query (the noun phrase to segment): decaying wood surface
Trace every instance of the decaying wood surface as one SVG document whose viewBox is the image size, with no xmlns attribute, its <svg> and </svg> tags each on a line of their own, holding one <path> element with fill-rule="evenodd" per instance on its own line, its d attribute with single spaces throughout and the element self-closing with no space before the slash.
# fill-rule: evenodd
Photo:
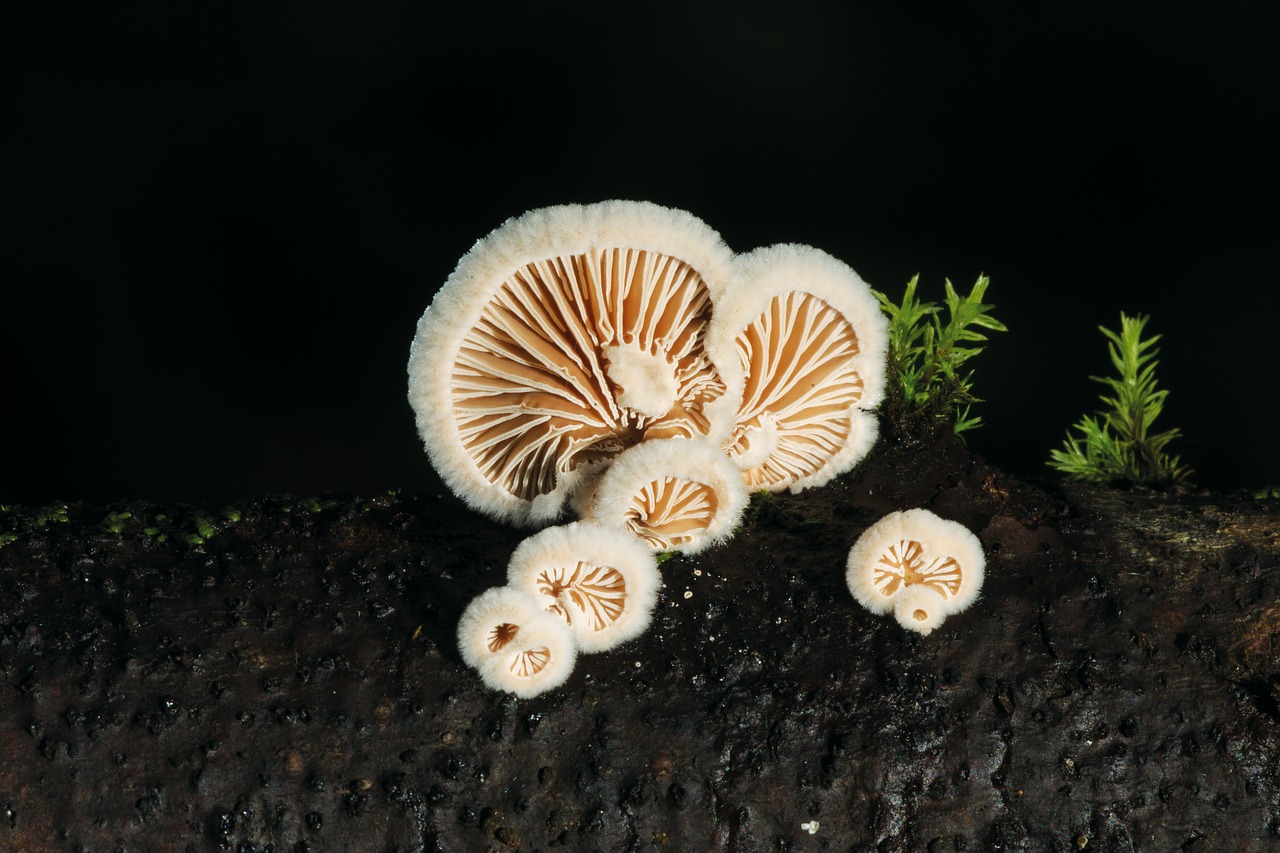
<svg viewBox="0 0 1280 853">
<path fill-rule="evenodd" d="M 64 513 L 13 508 L 0 521 L 13 533 L 0 550 L 0 842 L 3 850 L 471 851 L 486 850 L 1144 850 L 1278 850 L 1280 842 L 1280 508 L 1248 497 L 1072 488 L 1058 492 L 1015 481 L 948 441 L 930 446 L 881 446 L 857 471 L 826 488 L 754 503 L 739 535 L 711 552 L 662 564 L 665 585 L 651 629 L 615 652 L 582 656 L 565 687 L 526 701 L 487 691 L 459 659 L 452 637 L 459 612 L 479 591 L 503 583 L 506 560 L 525 533 L 486 521 L 447 497 L 394 495 L 297 500 L 269 495 L 224 508 L 69 505 Z M 979 533 L 989 558 L 983 599 L 924 638 L 858 607 L 844 585 L 844 556 L 860 532 L 887 512 L 922 505 Z"/>
</svg>

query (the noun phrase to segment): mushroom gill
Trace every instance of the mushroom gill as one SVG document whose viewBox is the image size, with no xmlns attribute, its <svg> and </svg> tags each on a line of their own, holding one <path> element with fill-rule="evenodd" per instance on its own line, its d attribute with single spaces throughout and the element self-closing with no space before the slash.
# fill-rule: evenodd
<svg viewBox="0 0 1280 853">
<path fill-rule="evenodd" d="M 877 422 L 869 410 L 881 401 L 887 335 L 885 321 L 869 287 L 845 264 L 811 246 L 781 245 L 741 255 L 732 290 L 718 300 L 713 334 L 718 338 L 731 335 L 745 381 L 733 431 L 724 444 L 726 454 L 741 468 L 748 490 L 793 491 L 824 484 L 865 457 L 877 437 Z"/>
<path fill-rule="evenodd" d="M 748 490 L 781 490 L 812 476 L 847 445 L 856 432 L 866 432 L 851 408 L 861 400 L 864 386 L 855 358 L 860 349 L 852 326 L 836 311 L 812 294 L 793 292 L 772 298 L 769 307 L 754 319 L 735 340 L 745 373 L 745 385 L 736 425 L 726 448 L 729 456 L 741 466 Z"/>
<path fill-rule="evenodd" d="M 702 439 L 674 438 L 650 441 L 625 451 L 585 490 L 577 503 L 585 519 L 597 524 L 629 531 L 655 551 L 678 551 L 693 554 L 727 538 L 740 519 L 749 495 L 735 466 L 720 451 L 716 443 Z"/>
<path fill-rule="evenodd" d="M 640 634 L 649 624 L 661 579 L 652 552 L 628 532 L 579 521 L 544 529 L 519 543 L 508 565 L 508 585 L 536 600 L 550 613 L 560 618 L 570 629 L 580 651 L 591 652 L 607 650 Z"/>
<path fill-rule="evenodd" d="M 978 596 L 985 575 L 985 560 L 980 541 L 963 525 L 939 517 L 925 508 L 889 513 L 863 532 L 850 550 L 847 563 L 846 581 L 854 598 L 874 613 L 886 613 L 893 610 L 903 625 L 918 630 L 926 623 L 930 629 L 948 615 L 966 609 Z M 906 620 L 903 609 L 916 607 L 920 601 L 919 608 L 929 616 Z"/>
<path fill-rule="evenodd" d="M 552 519 L 584 475 L 640 441 L 656 438 L 725 435 L 731 414 L 726 382 L 704 338 L 713 311 L 707 279 L 727 267 L 728 252 L 715 233 L 689 214 L 639 202 L 608 202 L 596 205 L 546 208 L 506 223 L 470 251 L 422 317 L 410 361 L 410 394 L 429 455 L 448 484 L 475 506 L 503 518 L 532 524 Z"/>
</svg>

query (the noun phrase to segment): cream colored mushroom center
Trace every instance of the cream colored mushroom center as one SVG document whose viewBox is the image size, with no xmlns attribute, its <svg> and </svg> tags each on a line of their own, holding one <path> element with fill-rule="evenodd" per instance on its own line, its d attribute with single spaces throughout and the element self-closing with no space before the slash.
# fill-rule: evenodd
<svg viewBox="0 0 1280 853">
<path fill-rule="evenodd" d="M 554 600 L 547 610 L 563 617 L 566 623 L 572 625 L 575 620 L 581 620 L 593 631 L 600 631 L 612 625 L 622 614 L 626 605 L 627 589 L 625 577 L 616 568 L 594 565 L 578 561 L 573 565 L 545 569 L 537 576 L 538 592 Z"/>
<path fill-rule="evenodd" d="M 779 448 L 780 436 L 776 421 L 769 413 L 762 413 L 757 424 L 747 426 L 738 430 L 733 448 L 737 452 L 730 458 L 744 471 L 762 467 Z"/>
<path fill-rule="evenodd" d="M 680 391 L 680 385 L 675 374 L 675 367 L 663 352 L 644 349 L 634 342 L 605 347 L 604 351 L 608 364 L 606 373 L 617 389 L 616 398 L 619 404 L 650 418 L 658 418 L 669 412 Z"/>
</svg>

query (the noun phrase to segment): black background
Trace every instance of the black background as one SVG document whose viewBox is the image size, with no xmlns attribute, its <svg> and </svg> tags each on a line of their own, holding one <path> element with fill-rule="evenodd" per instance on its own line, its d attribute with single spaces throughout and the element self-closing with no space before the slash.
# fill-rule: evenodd
<svg viewBox="0 0 1280 853">
<path fill-rule="evenodd" d="M 1178 449 L 1207 488 L 1280 486 L 1274 379 L 1279 191 L 1276 24 L 1262 3 L 637 3 L 447 4 L 421 2 L 231 6 L 141 2 L 106 6 L 11 28 L 0 62 L 5 106 L 0 122 L 0 502 L 140 498 L 212 502 L 270 492 L 438 490 L 405 401 L 405 361 L 417 318 L 468 246 L 510 216 L 547 204 L 633 197 L 685 209 L 707 221 L 737 251 L 783 240 L 813 244 L 845 260 L 873 286 L 896 297 L 916 272 L 925 298 L 941 300 L 944 276 L 966 291 L 981 271 L 992 277 L 988 297 L 1009 327 L 974 364 L 985 425 L 969 439 L 976 452 L 1024 478 L 1055 478 L 1043 462 L 1074 420 L 1099 406 L 1092 375 L 1111 371 L 1098 325 L 1117 326 L 1119 312 L 1151 314 L 1150 331 L 1163 334 L 1159 381 L 1172 392 L 1160 425 L 1184 428 Z"/>
</svg>

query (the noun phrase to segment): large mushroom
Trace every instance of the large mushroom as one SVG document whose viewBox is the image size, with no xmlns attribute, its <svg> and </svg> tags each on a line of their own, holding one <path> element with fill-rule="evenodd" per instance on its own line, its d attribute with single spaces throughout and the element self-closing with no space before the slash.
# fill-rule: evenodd
<svg viewBox="0 0 1280 853">
<path fill-rule="evenodd" d="M 726 454 L 741 468 L 749 490 L 794 491 L 824 484 L 855 466 L 869 452 L 878 434 L 878 423 L 871 410 L 882 400 L 888 335 L 886 320 L 869 286 L 841 261 L 811 246 L 785 244 L 759 249 L 738 257 L 731 286 L 715 294 L 716 310 L 712 334 L 717 346 L 735 348 L 744 376 L 744 387 L 733 430 L 724 445 Z"/>
<path fill-rule="evenodd" d="M 714 231 L 691 214 L 645 202 L 611 201 L 588 205 L 564 205 L 535 210 L 507 222 L 473 245 L 419 320 L 409 359 L 409 397 L 427 453 L 446 485 L 475 508 L 501 520 L 532 526 L 554 520 L 581 481 L 628 447 L 653 438 L 708 436 L 720 441 L 731 428 L 738 386 L 736 354 L 705 339 L 712 312 L 710 282 L 728 278 L 733 255 Z"/>
</svg>

